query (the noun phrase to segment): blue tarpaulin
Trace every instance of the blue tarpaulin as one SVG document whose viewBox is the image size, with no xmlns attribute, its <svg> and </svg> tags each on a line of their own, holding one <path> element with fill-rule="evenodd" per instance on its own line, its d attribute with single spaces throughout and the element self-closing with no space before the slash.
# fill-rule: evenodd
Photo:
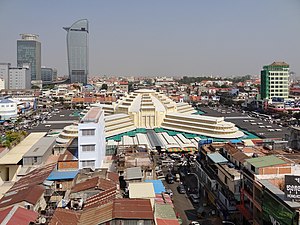
<svg viewBox="0 0 300 225">
<path fill-rule="evenodd" d="M 145 182 L 150 183 L 152 183 L 154 187 L 154 190 L 155 194 L 161 194 L 161 193 L 166 191 L 164 186 L 161 180 L 145 180 Z"/>
<path fill-rule="evenodd" d="M 78 170 L 74 170 L 76 171 L 52 171 L 52 172 L 47 179 L 47 180 L 51 181 L 60 180 L 70 180 L 75 178 L 78 173 Z"/>
</svg>

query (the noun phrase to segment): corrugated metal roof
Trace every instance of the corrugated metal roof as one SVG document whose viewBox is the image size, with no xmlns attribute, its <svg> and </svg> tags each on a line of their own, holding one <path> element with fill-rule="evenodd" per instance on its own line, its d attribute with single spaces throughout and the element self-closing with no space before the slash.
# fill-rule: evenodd
<svg viewBox="0 0 300 225">
<path fill-rule="evenodd" d="M 155 195 L 154 188 L 152 183 L 142 183 L 138 182 L 140 183 L 129 183 L 128 189 L 129 191 L 129 198 L 155 198 Z"/>
<path fill-rule="evenodd" d="M 288 163 L 274 155 L 270 155 L 268 156 L 264 156 L 255 158 L 247 159 L 245 161 L 257 168 L 272 166 L 278 165 L 280 164 L 284 164 Z"/>
<path fill-rule="evenodd" d="M 30 148 L 36 143 L 44 136 L 45 136 L 46 132 L 39 132 L 37 133 L 32 133 L 27 136 L 27 137 L 11 150 L 7 153 L 1 158 L 0 159 L 0 165 L 15 164 L 16 164 L 21 160 L 25 153 L 27 153 Z"/>
<path fill-rule="evenodd" d="M 141 167 L 130 167 L 132 168 L 127 168 L 125 174 L 126 172 L 125 180 L 140 179 L 142 179 L 143 176 L 141 171 Z"/>
<path fill-rule="evenodd" d="M 164 186 L 161 180 L 145 180 L 146 183 L 152 183 L 153 185 L 155 194 L 161 194 L 161 193 L 166 191 Z"/>
<path fill-rule="evenodd" d="M 215 163 L 225 163 L 229 161 L 219 153 L 210 153 L 206 155 Z"/>
<path fill-rule="evenodd" d="M 60 180 L 67 180 L 74 179 L 78 173 L 80 171 L 76 170 L 74 171 L 52 171 L 52 172 L 47 179 L 47 180 L 51 181 Z"/>
<path fill-rule="evenodd" d="M 113 218 L 113 202 L 111 202 L 97 207 L 96 207 L 84 210 L 81 215 L 80 218 L 79 223 L 78 221 L 77 225 L 90 225 L 101 224 L 112 220 Z"/>
<path fill-rule="evenodd" d="M 78 223 L 80 216 L 80 212 L 77 211 L 60 208 L 57 208 L 54 213 L 50 221 L 49 225 L 73 225 Z"/>
<path fill-rule="evenodd" d="M 30 210 L 28 210 L 19 206 L 16 205 L 0 211 L 0 221 L 1 225 L 8 225 L 12 224 L 21 225 L 27 225 L 31 222 L 35 222 L 39 214 L 37 212 Z"/>
<path fill-rule="evenodd" d="M 156 225 L 179 225 L 178 219 L 163 219 L 157 218 L 156 221 Z"/>
<path fill-rule="evenodd" d="M 150 220 L 154 220 L 154 215 L 153 213 L 151 204 L 149 199 L 115 199 L 114 203 L 113 216 L 114 219 L 129 219 Z"/>
<path fill-rule="evenodd" d="M 166 204 L 155 204 L 155 216 L 156 218 L 171 219 L 177 219 L 176 215 L 174 211 L 174 207 L 173 209 L 172 205 Z"/>
</svg>

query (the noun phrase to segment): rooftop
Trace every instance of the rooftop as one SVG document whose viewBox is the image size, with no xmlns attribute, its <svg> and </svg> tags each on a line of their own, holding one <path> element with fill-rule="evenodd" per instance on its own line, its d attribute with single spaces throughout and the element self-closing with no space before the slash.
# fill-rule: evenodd
<svg viewBox="0 0 300 225">
<path fill-rule="evenodd" d="M 114 203 L 113 214 L 113 218 L 118 219 L 130 219 L 149 220 L 154 220 L 154 217 L 151 204 L 149 199 L 115 199 Z"/>
<path fill-rule="evenodd" d="M 95 122 L 97 123 L 100 117 L 102 112 L 102 108 L 98 107 L 95 107 L 91 108 L 81 120 L 82 123 Z"/>
<path fill-rule="evenodd" d="M 129 183 L 128 189 L 129 191 L 129 198 L 133 199 L 134 198 L 155 198 L 155 194 L 153 184 L 151 183 L 142 183 L 138 182 L 140 183 Z"/>
<path fill-rule="evenodd" d="M 43 156 L 48 149 L 49 151 L 49 148 L 53 148 L 52 147 L 55 143 L 56 137 L 42 137 L 37 143 L 33 145 L 23 157 L 32 157 Z"/>
<path fill-rule="evenodd" d="M 143 175 L 142 177 L 141 167 L 130 167 L 132 168 L 128 168 L 127 167 L 126 172 L 125 180 L 140 179 L 142 179 Z"/>
<path fill-rule="evenodd" d="M 272 166 L 283 164 L 284 164 L 288 163 L 274 155 L 268 155 L 270 156 L 265 156 L 254 158 L 246 159 L 245 161 L 257 168 L 267 167 Z"/>
<path fill-rule="evenodd" d="M 212 163 L 225 163 L 229 161 L 219 153 L 210 153 L 206 155 L 214 162 Z"/>
<path fill-rule="evenodd" d="M 30 134 L 22 141 L 16 146 L 7 153 L 1 158 L 0 159 L 0 165 L 15 164 L 17 164 L 22 158 L 30 149 L 34 144 L 38 142 L 41 138 L 45 136 L 46 133 L 45 132 L 41 132 L 39 133 L 32 133 Z"/>
<path fill-rule="evenodd" d="M 63 180 L 71 180 L 75 178 L 78 173 L 78 170 L 74 171 L 52 171 L 48 178 L 46 179 L 50 181 Z"/>
<path fill-rule="evenodd" d="M 19 206 L 15 205 L 0 211 L 0 223 L 4 225 L 11 225 L 15 224 L 22 225 L 27 225 L 31 222 L 33 222 L 37 219 L 38 215 L 38 213 L 34 211 L 30 210 L 28 210 Z"/>
</svg>

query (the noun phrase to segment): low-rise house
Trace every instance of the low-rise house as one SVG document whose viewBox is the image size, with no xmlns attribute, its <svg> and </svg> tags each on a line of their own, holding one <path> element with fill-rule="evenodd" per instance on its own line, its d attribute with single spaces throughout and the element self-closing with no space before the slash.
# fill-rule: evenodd
<svg viewBox="0 0 300 225">
<path fill-rule="evenodd" d="M 42 132 L 38 133 L 33 133 L 29 134 L 26 138 L 8 152 L 2 157 L 0 159 L 0 183 L 4 182 L 5 181 L 16 181 L 18 172 L 19 172 L 22 166 L 23 162 L 23 157 L 31 148 L 36 143 L 43 137 L 44 137 L 46 133 L 45 132 Z"/>
<path fill-rule="evenodd" d="M 44 196 L 45 188 L 43 183 L 49 175 L 54 168 L 55 164 L 49 164 L 34 170 L 23 177 L 14 184 L 5 194 L 0 200 L 0 209 L 7 208 L 11 206 L 18 205 L 30 210 L 37 211 L 43 210 L 46 206 L 46 202 Z"/>
<path fill-rule="evenodd" d="M 55 141 L 56 137 L 49 137 L 45 136 L 47 137 L 42 137 L 39 141 L 30 148 L 27 153 L 24 154 L 23 159 L 23 164 L 24 166 L 39 165 L 45 162 L 47 159 L 52 153 L 52 149 L 55 143 Z"/>
</svg>

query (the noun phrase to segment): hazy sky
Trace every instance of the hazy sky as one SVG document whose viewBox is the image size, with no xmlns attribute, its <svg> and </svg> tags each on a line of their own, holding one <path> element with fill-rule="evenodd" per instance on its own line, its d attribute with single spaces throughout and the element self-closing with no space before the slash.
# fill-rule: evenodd
<svg viewBox="0 0 300 225">
<path fill-rule="evenodd" d="M 118 0 L 0 0 L 0 62 L 9 62 L 16 66 L 16 44 L 20 33 L 33 33 L 39 35 L 42 46 L 42 66 L 57 67 L 59 75 L 67 74 L 66 32 L 61 27 L 66 26 L 71 26 L 73 22 L 85 18 L 89 20 L 90 31 L 89 36 L 89 62 L 90 75 L 187 75 L 191 76 L 202 75 L 220 75 L 229 76 L 234 75 L 259 74 L 263 65 L 278 61 L 285 61 L 290 64 L 291 70 L 300 75 L 300 0 L 294 0 L 187 0 Z"/>
</svg>

